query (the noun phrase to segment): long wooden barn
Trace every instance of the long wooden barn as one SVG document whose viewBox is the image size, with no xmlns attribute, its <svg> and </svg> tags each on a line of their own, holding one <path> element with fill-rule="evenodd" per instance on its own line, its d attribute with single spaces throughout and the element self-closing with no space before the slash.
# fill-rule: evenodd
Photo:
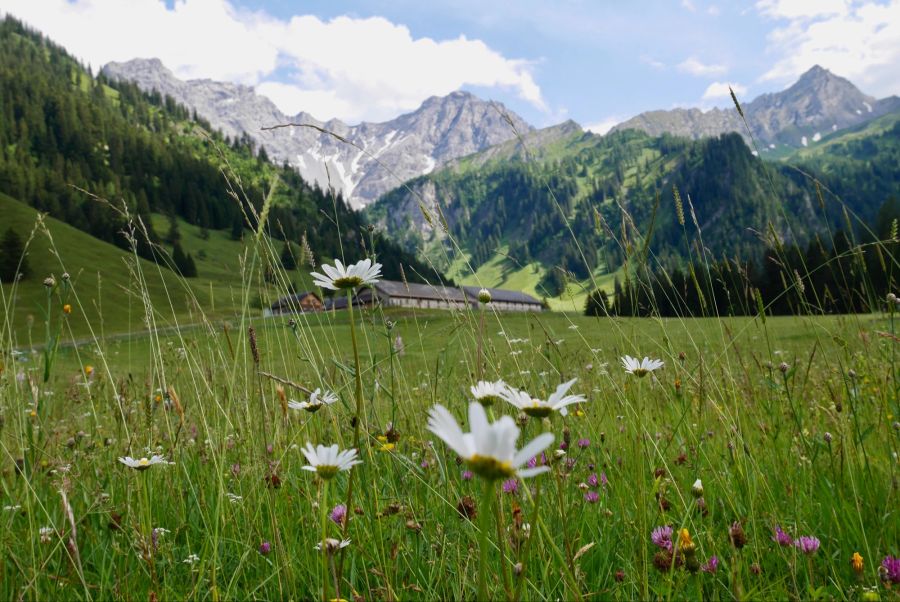
<svg viewBox="0 0 900 602">
<path fill-rule="evenodd" d="M 459 287 L 381 280 L 377 284 L 360 289 L 353 301 L 354 306 L 372 307 L 376 306 L 433 309 L 458 309 L 475 308 L 479 306 L 478 295 L 481 288 L 470 286 Z M 311 292 L 285 297 L 273 303 L 266 313 L 270 315 L 328 310 L 328 311 L 347 310 L 347 298 L 341 294 L 321 300 L 316 294 Z M 541 301 L 530 295 L 521 292 L 502 289 L 486 289 L 490 292 L 492 299 L 489 309 L 499 311 L 543 311 L 543 305 Z"/>
</svg>

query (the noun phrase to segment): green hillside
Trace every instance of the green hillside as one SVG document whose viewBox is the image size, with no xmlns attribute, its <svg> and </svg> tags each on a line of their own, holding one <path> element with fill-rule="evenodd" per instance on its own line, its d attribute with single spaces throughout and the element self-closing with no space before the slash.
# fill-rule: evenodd
<svg viewBox="0 0 900 602">
<path fill-rule="evenodd" d="M 859 232 L 874 224 L 879 207 L 897 193 L 900 158 L 900 127 L 897 114 L 880 118 L 856 130 L 840 132 L 811 148 L 795 154 L 789 164 L 757 159 L 738 134 L 694 141 L 668 136 L 656 138 L 631 130 L 598 137 L 560 126 L 528 134 L 523 141 L 514 141 L 466 158 L 390 192 L 366 211 L 369 218 L 380 224 L 410 252 L 418 252 L 462 282 L 519 288 L 550 299 L 554 307 L 575 295 L 579 302 L 596 284 L 612 291 L 614 279 L 646 260 L 666 271 L 684 266 L 691 257 L 740 258 L 758 263 L 772 241 L 805 245 L 813 236 L 847 228 L 844 207 L 853 215 L 851 227 Z M 828 193 L 820 204 L 814 178 L 822 180 Z"/>
<path fill-rule="evenodd" d="M 257 148 L 247 135 L 233 139 L 215 131 L 192 111 L 157 93 L 145 94 L 134 85 L 93 76 L 61 48 L 9 16 L 0 23 L 0 192 L 127 252 L 132 244 L 123 234 L 129 227 L 121 212 L 93 197 L 105 198 L 151 226 L 147 237 L 137 237 L 137 252 L 146 259 L 156 260 L 152 247 L 162 241 L 157 214 L 174 217 L 220 240 L 224 235 L 234 240 L 262 228 L 273 238 L 290 241 L 295 247 L 304 241 L 318 263 L 338 256 L 354 261 L 375 251 L 385 267 L 385 276 L 399 278 L 402 269 L 410 280 L 418 280 L 418 273 L 436 279 L 434 272 L 378 233 L 370 231 L 363 218 L 338 197 L 307 183 L 292 168 L 271 163 L 264 148 Z"/>
<path fill-rule="evenodd" d="M 183 323 L 199 320 L 198 307 L 211 317 L 232 317 L 241 310 L 247 288 L 254 290 L 247 302 L 255 311 L 283 294 L 288 281 L 299 290 L 312 288 L 308 268 L 280 272 L 277 282 L 267 283 L 256 277 L 249 288 L 245 282 L 247 272 L 241 265 L 252 260 L 252 236 L 246 242 L 232 240 L 227 232 L 207 231 L 179 220 L 178 224 L 182 247 L 195 258 L 200 276 L 190 279 L 182 278 L 171 270 L 92 237 L 51 217 L 38 221 L 39 214 L 33 209 L 0 193 L 0 213 L 5 217 L 4 226 L 11 227 L 26 237 L 33 232 L 27 256 L 32 276 L 15 286 L 8 283 L 1 285 L 3 303 L 0 313 L 3 318 L 2 331 L 4 338 L 11 330 L 20 345 L 28 343 L 31 335 L 35 344 L 43 342 L 43 320 L 46 313 L 46 293 L 42 283 L 45 276 L 54 275 L 58 280 L 64 272 L 70 273 L 74 294 L 68 301 L 74 310 L 66 319 L 68 331 L 78 339 L 93 334 L 132 332 L 145 329 L 138 279 L 142 279 L 154 305 L 159 311 L 155 318 L 159 327 L 171 326 L 176 319 Z M 162 230 L 170 223 L 164 215 L 152 215 L 154 226 Z M 278 252 L 282 243 L 266 237 L 263 248 Z M 64 300 L 54 299 L 51 310 L 60 312 Z"/>
<path fill-rule="evenodd" d="M 2 284 L 1 332 L 4 339 L 12 333 L 15 344 L 44 343 L 43 323 L 47 312 L 47 292 L 41 281 L 52 273 L 58 281 L 65 272 L 70 274 L 73 292 L 70 298 L 65 300 L 73 306 L 73 312 L 65 318 L 68 332 L 77 338 L 89 335 L 92 329 L 98 334 L 144 329 L 142 305 L 138 283 L 139 273 L 147 290 L 155 300 L 170 299 L 175 314 L 187 317 L 190 305 L 188 300 L 193 294 L 204 306 L 209 300 L 209 292 L 196 287 L 186 288 L 183 280 L 171 271 L 144 259 L 138 259 L 125 251 L 50 217 L 38 222 L 38 213 L 33 209 L 0 193 L 0 214 L 4 216 L 3 226 L 14 228 L 25 237 L 32 236 L 26 252 L 33 276 L 15 285 Z M 50 304 L 51 319 L 62 319 L 63 299 L 53 298 Z"/>
</svg>

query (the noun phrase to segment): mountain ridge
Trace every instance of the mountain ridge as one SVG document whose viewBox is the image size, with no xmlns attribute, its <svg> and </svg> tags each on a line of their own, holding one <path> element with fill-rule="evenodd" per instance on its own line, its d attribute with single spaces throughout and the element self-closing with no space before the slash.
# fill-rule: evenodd
<svg viewBox="0 0 900 602">
<path fill-rule="evenodd" d="M 799 77 L 795 83 L 782 91 L 762 94 L 747 103 L 742 103 L 742 109 L 754 138 L 761 144 L 760 150 L 765 153 L 776 151 L 781 147 L 794 148 L 806 147 L 830 133 L 860 124 L 900 108 L 900 99 L 894 95 L 880 100 L 864 94 L 850 81 L 816 64 Z M 716 136 L 731 132 L 739 133 L 749 142 L 746 126 L 735 108 L 702 110 L 697 108 L 678 108 L 670 110 L 657 110 L 644 112 L 615 126 L 611 130 L 639 129 L 655 137 L 665 133 L 694 139 Z"/>
<path fill-rule="evenodd" d="M 305 112 L 290 116 L 284 114 L 267 98 L 248 86 L 205 79 L 181 81 L 157 59 L 135 59 L 122 63 L 108 63 L 101 71 L 107 78 L 131 81 L 147 92 L 157 91 L 191 108 L 228 136 L 240 136 L 245 132 L 279 162 L 287 162 L 296 168 L 305 179 L 316 182 L 323 188 L 330 185 L 355 208 L 365 206 L 404 181 L 428 173 L 452 160 L 493 146 L 514 137 L 514 131 L 506 121 L 507 116 L 519 132 L 530 132 L 533 127 L 501 104 L 482 100 L 468 92 L 456 91 L 444 96 L 430 96 L 416 110 L 382 123 L 362 122 L 352 126 L 334 118 L 324 122 Z M 260 128 L 288 123 L 307 124 L 314 128 L 292 127 L 264 131 Z M 346 142 L 320 130 L 325 130 L 343 138 Z"/>
</svg>

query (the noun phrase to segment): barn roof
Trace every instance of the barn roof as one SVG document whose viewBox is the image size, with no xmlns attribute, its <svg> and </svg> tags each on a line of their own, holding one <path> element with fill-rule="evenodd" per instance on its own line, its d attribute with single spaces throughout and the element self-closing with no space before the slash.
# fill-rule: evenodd
<svg viewBox="0 0 900 602">
<path fill-rule="evenodd" d="M 491 295 L 492 301 L 496 302 L 517 303 L 535 305 L 540 305 L 541 301 L 530 295 L 522 292 L 504 289 L 490 288 L 486 288 Z M 482 287 L 470 286 L 463 287 L 466 294 L 472 298 L 477 300 L 478 294 Z"/>
<path fill-rule="evenodd" d="M 405 298 L 437 300 L 459 303 L 466 303 L 471 301 L 460 289 L 428 284 L 408 283 L 395 281 L 381 280 L 372 286 L 381 294 L 396 298 Z"/>
</svg>

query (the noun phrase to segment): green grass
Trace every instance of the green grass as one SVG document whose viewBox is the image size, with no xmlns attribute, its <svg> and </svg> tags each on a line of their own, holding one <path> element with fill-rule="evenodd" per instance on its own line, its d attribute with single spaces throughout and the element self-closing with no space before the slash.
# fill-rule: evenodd
<svg viewBox="0 0 900 602">
<path fill-rule="evenodd" d="M 231 240 L 229 232 L 212 230 L 204 240 L 200 228 L 178 220 L 183 248 L 195 258 L 199 277 L 183 280 L 170 270 L 147 261 L 52 218 L 45 217 L 38 227 L 38 214 L 34 209 L 0 193 L 0 212 L 5 218 L 4 227 L 12 227 L 24 238 L 33 233 L 28 249 L 28 260 L 31 270 L 31 277 L 18 285 L 2 284 L 0 301 L 4 310 L 0 326 L 2 338 L 12 335 L 16 345 L 25 345 L 35 337 L 43 337 L 42 320 L 47 311 L 47 294 L 38 284 L 52 273 L 58 280 L 65 271 L 71 275 L 72 294 L 64 299 L 56 295 L 51 301 L 50 310 L 53 315 L 60 314 L 64 303 L 72 304 L 73 310 L 66 320 L 66 331 L 79 339 L 92 334 L 98 335 L 127 333 L 146 329 L 145 314 L 139 281 L 146 280 L 144 288 L 161 327 L 200 321 L 199 307 L 211 317 L 227 317 L 239 313 L 245 302 L 251 302 L 261 312 L 261 303 L 269 304 L 281 294 L 273 286 L 259 287 L 251 300 L 244 299 L 243 273 L 250 267 L 245 260 L 245 242 Z M 295 270 L 284 275 L 301 290 L 308 290 L 312 284 L 307 270 Z M 153 215 L 153 227 L 164 235 L 168 230 L 168 221 L 163 215 Z M 171 252 L 171 247 L 164 245 L 167 252 Z"/>
<path fill-rule="evenodd" d="M 490 596 L 530 599 L 857 599 L 863 586 L 880 588 L 877 565 L 900 542 L 900 522 L 896 518 L 897 436 L 896 348 L 893 318 L 887 315 L 753 319 L 598 319 L 563 313 L 513 315 L 471 312 L 369 310 L 356 314 L 362 390 L 362 441 L 340 583 L 341 596 L 371 599 L 472 599 L 479 571 L 488 570 Z M 354 364 L 348 312 L 262 319 L 246 305 L 228 320 L 209 319 L 194 327 L 62 347 L 44 383 L 41 355 L 7 356 L 0 378 L 0 499 L 1 599 L 107 599 L 128 595 L 141 599 L 309 599 L 321 596 L 321 557 L 312 549 L 322 536 L 318 513 L 346 500 L 348 474 L 331 480 L 327 498 L 298 448 L 308 441 L 353 446 Z M 518 493 L 498 493 L 502 540 L 488 515 L 487 566 L 478 566 L 478 525 L 461 517 L 456 507 L 468 496 L 482 517 L 487 510 L 478 477 L 466 481 L 453 451 L 424 428 L 427 410 L 438 402 L 464 418 L 471 385 L 483 368 L 486 379 L 500 378 L 543 399 L 562 381 L 578 378 L 571 391 L 587 398 L 566 417 L 525 421 L 519 446 L 545 429 L 570 442 L 566 460 L 555 460 L 550 472 L 519 484 Z M 648 535 L 658 524 L 690 529 L 698 564 L 716 555 L 720 562 L 717 574 L 665 568 Z M 277 382 L 267 375 L 307 387 L 335 390 L 340 401 L 313 414 L 284 408 Z M 776 523 L 792 533 L 818 536 L 822 549 L 809 559 L 770 540 Z M 618 358 L 625 353 L 663 358 L 664 369 L 642 380 L 623 373 Z M 145 456 L 161 452 L 175 464 L 136 472 L 116 462 L 119 455 Z M 729 528 L 738 520 L 748 542 L 739 551 L 730 543 Z M 866 559 L 858 578 L 847 563 L 856 550 Z M 512 406 L 499 402 L 490 409 L 494 417 L 517 415 Z M 705 512 L 691 494 L 691 484 L 702 478 Z M 248 248 L 248 258 L 276 252 L 265 244 Z M 28 281 L 21 294 L 45 295 L 39 282 Z M 255 363 L 246 332 L 254 327 L 259 364 Z M 257 278 L 245 276 L 245 299 L 255 294 Z M 77 530 L 74 537 L 60 492 L 64 490 Z M 589 485 L 590 476 L 602 474 L 610 481 L 606 487 Z M 400 439 L 391 446 L 383 436 L 392 424 Z M 342 537 L 338 524 L 327 521 L 328 537 Z M 286 384 L 284 400 L 306 397 Z M 484 364 L 479 366 L 477 349 L 483 336 Z M 596 503 L 585 500 L 585 489 L 598 492 Z M 272 544 L 267 556 L 258 551 L 263 541 Z M 25 477 L 14 468 L 23 459 Z M 523 577 L 511 576 L 519 562 Z"/>
</svg>

